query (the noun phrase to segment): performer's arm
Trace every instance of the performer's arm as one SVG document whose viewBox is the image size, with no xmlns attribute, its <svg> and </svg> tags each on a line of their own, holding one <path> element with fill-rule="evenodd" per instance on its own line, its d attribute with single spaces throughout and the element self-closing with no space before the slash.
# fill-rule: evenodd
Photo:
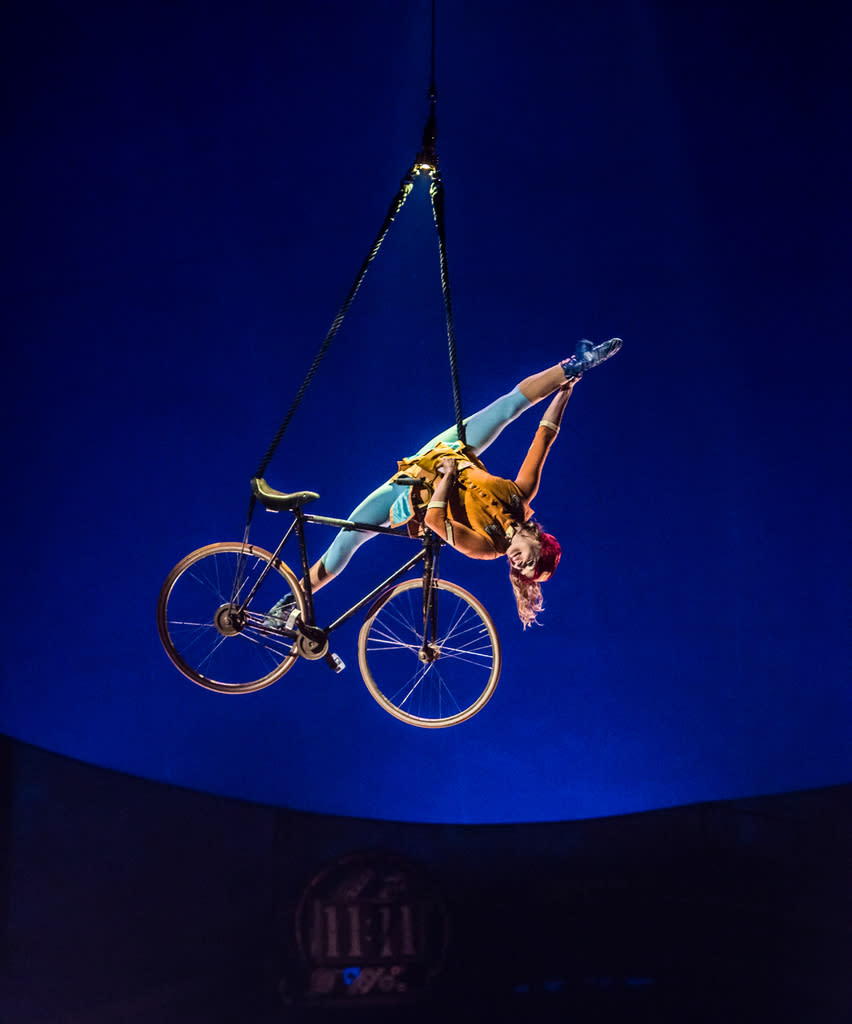
<svg viewBox="0 0 852 1024">
<path fill-rule="evenodd" d="M 543 416 L 527 454 L 523 462 L 515 481 L 526 501 L 531 502 L 539 488 L 544 461 L 558 433 L 563 413 L 572 391 L 574 381 L 569 381 L 555 394 Z"/>
<path fill-rule="evenodd" d="M 438 483 L 428 504 L 424 521 L 426 526 L 456 549 L 469 557 L 480 559 L 494 559 L 500 555 L 488 541 L 461 523 L 451 522 L 447 517 L 447 504 L 456 487 L 457 471 L 456 459 L 446 458 L 441 461 L 439 468 L 443 475 Z"/>
</svg>

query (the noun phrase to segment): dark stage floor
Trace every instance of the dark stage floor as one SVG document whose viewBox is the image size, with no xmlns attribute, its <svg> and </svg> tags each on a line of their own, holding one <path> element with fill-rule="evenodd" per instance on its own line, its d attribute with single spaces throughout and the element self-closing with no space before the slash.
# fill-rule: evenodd
<svg viewBox="0 0 852 1024">
<path fill-rule="evenodd" d="M 849 1020 L 850 905 L 848 879 L 850 786 L 685 807 L 608 819 L 507 826 L 438 826 L 327 817 L 232 801 L 120 775 L 7 740 L 2 745 L 6 793 L 0 1019 L 11 1024 L 146 1024 L 349 1020 L 380 1021 L 779 1021 L 836 1024 Z"/>
</svg>

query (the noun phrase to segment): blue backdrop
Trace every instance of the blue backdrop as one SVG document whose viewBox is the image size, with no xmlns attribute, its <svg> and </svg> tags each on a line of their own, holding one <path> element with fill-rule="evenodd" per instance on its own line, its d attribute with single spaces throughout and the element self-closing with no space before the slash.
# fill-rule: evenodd
<svg viewBox="0 0 852 1024">
<path fill-rule="evenodd" d="M 260 693 L 228 698 L 189 684 L 160 649 L 154 619 L 157 590 L 172 565 L 196 546 L 241 538 L 251 478 L 418 148 L 428 103 L 430 3 L 58 2 L 24 4 L 5 16 L 6 468 L 2 729 L 13 736 L 87 761 L 173 783 L 300 809 L 394 819 L 471 823 L 576 818 L 850 780 L 845 432 L 849 369 L 848 5 L 614 0 L 592 5 L 468 1 L 438 4 L 438 146 L 447 194 L 447 230 L 464 406 L 471 412 L 534 371 L 569 354 L 578 338 L 624 337 L 624 351 L 577 387 L 535 506 L 542 521 L 571 551 L 547 588 L 543 627 L 521 632 L 503 567 L 447 554 L 443 572 L 484 599 L 504 640 L 505 666 L 495 698 L 477 718 L 452 730 L 420 731 L 389 718 L 370 698 L 357 673 L 355 621 L 333 646 L 350 666 L 342 675 L 305 663 Z M 320 491 L 316 511 L 343 516 L 408 453 L 453 419 L 435 239 L 424 182 L 409 200 L 266 476 L 274 487 Z M 330 616 L 396 559 L 398 541 L 377 539 L 318 600 Z M 491 471 L 512 477 L 539 417 L 535 411 L 511 427 L 487 454 Z M 273 545 L 281 519 L 258 512 L 253 540 Z"/>
</svg>

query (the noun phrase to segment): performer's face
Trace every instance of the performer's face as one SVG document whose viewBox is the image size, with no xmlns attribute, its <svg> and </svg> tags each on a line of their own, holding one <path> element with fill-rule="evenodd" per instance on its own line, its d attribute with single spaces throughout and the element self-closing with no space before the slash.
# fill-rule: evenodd
<svg viewBox="0 0 852 1024">
<path fill-rule="evenodd" d="M 537 538 L 523 532 L 516 532 L 512 538 L 506 553 L 512 567 L 525 576 L 532 576 L 540 554 L 541 546 Z"/>
</svg>

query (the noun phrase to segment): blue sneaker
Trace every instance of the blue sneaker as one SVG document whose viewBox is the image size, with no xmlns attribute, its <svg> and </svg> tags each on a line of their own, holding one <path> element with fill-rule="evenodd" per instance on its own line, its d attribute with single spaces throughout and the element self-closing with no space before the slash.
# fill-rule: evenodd
<svg viewBox="0 0 852 1024">
<path fill-rule="evenodd" d="M 578 379 L 587 371 L 605 361 L 615 354 L 621 347 L 623 343 L 620 338 L 613 338 L 596 345 L 585 339 L 578 342 L 574 354 L 560 364 L 567 379 L 573 380 Z"/>
<path fill-rule="evenodd" d="M 272 630 L 292 630 L 300 613 L 292 592 L 279 600 L 267 613 L 263 621 L 263 627 Z"/>
</svg>

